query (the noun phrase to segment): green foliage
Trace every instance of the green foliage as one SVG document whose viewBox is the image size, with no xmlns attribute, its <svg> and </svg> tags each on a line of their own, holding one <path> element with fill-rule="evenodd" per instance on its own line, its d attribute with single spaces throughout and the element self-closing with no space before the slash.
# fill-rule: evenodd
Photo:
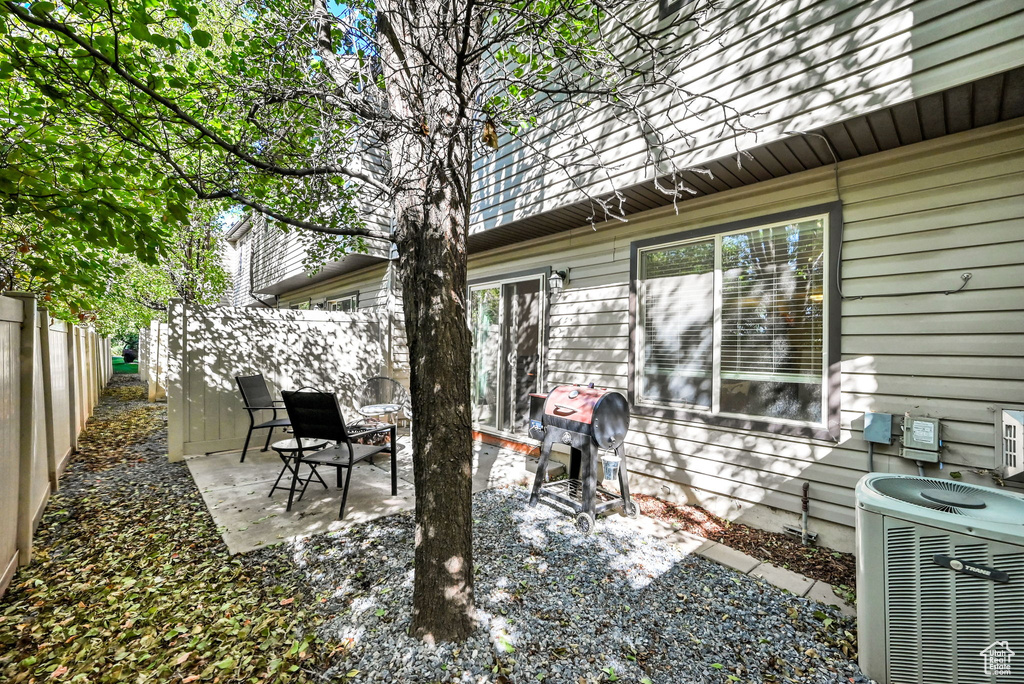
<svg viewBox="0 0 1024 684">
<path fill-rule="evenodd" d="M 188 220 L 188 202 L 198 196 L 236 200 L 238 195 L 289 217 L 312 217 L 332 228 L 362 227 L 353 203 L 358 186 L 331 173 L 305 175 L 288 173 L 297 164 L 328 166 L 355 145 L 352 116 L 340 116 L 336 109 L 320 110 L 303 99 L 273 98 L 291 87 L 314 88 L 319 70 L 301 51 L 280 49 L 278 10 L 291 11 L 286 3 L 248 8 L 240 13 L 216 3 L 194 4 L 180 0 L 132 0 L 114 5 L 107 0 L 73 0 L 57 7 L 47 2 L 20 3 L 0 1 L 0 23 L 12 29 L 0 34 L 0 79 L 28 98 L 18 117 L 62 122 L 54 142 L 74 140 L 72 168 L 105 170 L 94 181 L 142 201 L 136 213 L 150 216 L 154 225 Z M 41 131 L 20 121 L 13 123 L 29 142 L 40 138 Z M 134 216 L 135 236 L 144 225 L 143 216 Z M 90 233 L 116 234 L 99 225 Z M 156 245 L 148 236 L 139 245 Z M 113 206 L 133 206 L 114 200 Z"/>
</svg>

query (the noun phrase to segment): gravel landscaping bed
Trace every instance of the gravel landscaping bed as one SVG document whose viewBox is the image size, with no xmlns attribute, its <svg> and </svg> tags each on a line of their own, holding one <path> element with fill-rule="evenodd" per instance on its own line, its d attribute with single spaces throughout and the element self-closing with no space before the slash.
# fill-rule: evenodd
<svg viewBox="0 0 1024 684">
<path fill-rule="evenodd" d="M 320 600 L 321 637 L 338 645 L 328 677 L 363 682 L 564 682 L 570 684 L 613 681 L 682 683 L 755 682 L 865 682 L 855 662 L 854 623 L 829 607 L 788 594 L 772 586 L 643 535 L 616 514 L 599 523 L 595 534 L 587 538 L 576 533 L 568 517 L 546 507 L 528 508 L 526 489 L 511 487 L 479 493 L 474 498 L 476 595 L 481 627 L 466 644 L 429 646 L 408 637 L 412 584 L 412 518 L 403 514 L 305 541 L 293 547 L 294 558 Z M 269 550 L 248 557 L 257 563 Z"/>
</svg>

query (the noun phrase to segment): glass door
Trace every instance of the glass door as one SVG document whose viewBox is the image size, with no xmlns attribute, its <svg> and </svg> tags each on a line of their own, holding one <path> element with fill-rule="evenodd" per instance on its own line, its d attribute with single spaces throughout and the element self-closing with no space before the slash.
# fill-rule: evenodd
<svg viewBox="0 0 1024 684">
<path fill-rule="evenodd" d="M 529 393 L 540 391 L 542 340 L 543 275 L 530 278 L 484 285 L 471 289 L 470 302 L 473 340 L 472 387 L 473 417 L 475 425 L 507 433 L 526 434 L 529 417 Z"/>
<path fill-rule="evenodd" d="M 471 311 L 471 329 L 473 337 L 471 398 L 473 423 L 497 429 L 497 423 L 499 400 L 499 373 L 501 362 L 501 328 L 500 287 L 488 287 L 472 290 L 470 303 Z"/>
</svg>

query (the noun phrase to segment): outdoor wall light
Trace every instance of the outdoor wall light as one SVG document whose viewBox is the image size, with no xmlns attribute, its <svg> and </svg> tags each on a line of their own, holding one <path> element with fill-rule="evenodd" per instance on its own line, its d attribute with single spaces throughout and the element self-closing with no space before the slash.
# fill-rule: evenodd
<svg viewBox="0 0 1024 684">
<path fill-rule="evenodd" d="M 548 278 L 549 291 L 552 296 L 557 296 L 563 289 L 567 279 L 567 271 L 552 270 Z"/>
</svg>

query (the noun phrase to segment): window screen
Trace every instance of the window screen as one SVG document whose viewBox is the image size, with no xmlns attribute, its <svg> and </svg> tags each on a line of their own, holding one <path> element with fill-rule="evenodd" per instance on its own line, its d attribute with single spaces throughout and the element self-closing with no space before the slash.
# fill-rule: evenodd
<svg viewBox="0 0 1024 684">
<path fill-rule="evenodd" d="M 824 237 L 823 220 L 808 221 L 725 236 L 721 239 L 723 281 L 722 291 L 721 411 L 815 422 L 822 420 Z"/>
</svg>

